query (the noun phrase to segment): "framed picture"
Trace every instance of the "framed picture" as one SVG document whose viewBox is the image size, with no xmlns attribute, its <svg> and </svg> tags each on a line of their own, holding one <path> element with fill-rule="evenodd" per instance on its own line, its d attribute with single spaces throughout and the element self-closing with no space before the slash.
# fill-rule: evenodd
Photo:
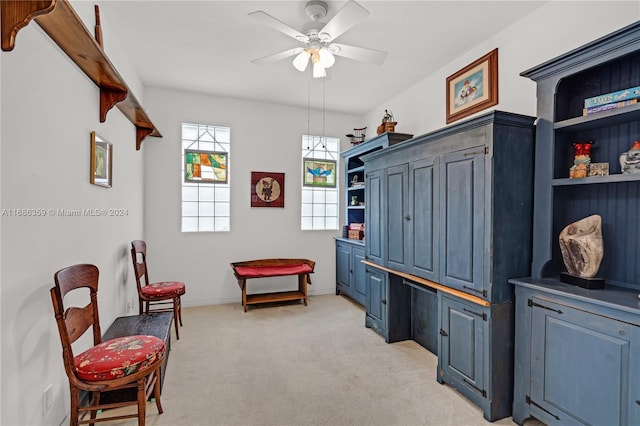
<svg viewBox="0 0 640 426">
<path fill-rule="evenodd" d="M 448 124 L 494 105 L 498 104 L 498 50 L 497 48 L 450 76 L 446 80 L 446 123 Z"/>
<path fill-rule="evenodd" d="M 226 152 L 207 151 L 199 150 L 192 150 L 186 149 L 184 152 L 184 179 L 185 183 L 189 183 L 226 184 L 228 179 L 227 166 L 228 156 Z"/>
<path fill-rule="evenodd" d="M 324 187 L 336 188 L 336 184 L 337 162 L 333 160 L 305 159 L 303 161 L 303 168 L 304 172 L 303 177 L 303 186 Z"/>
<path fill-rule="evenodd" d="M 284 188 L 285 178 L 284 173 L 260 172 L 251 172 L 251 207 L 284 207 Z"/>
<path fill-rule="evenodd" d="M 609 174 L 609 163 L 590 163 L 589 167 L 588 176 L 608 176 Z"/>
<path fill-rule="evenodd" d="M 112 187 L 112 171 L 113 151 L 112 144 L 107 141 L 94 131 L 91 131 L 91 147 L 90 170 L 90 183 L 96 185 L 106 187 Z"/>
</svg>

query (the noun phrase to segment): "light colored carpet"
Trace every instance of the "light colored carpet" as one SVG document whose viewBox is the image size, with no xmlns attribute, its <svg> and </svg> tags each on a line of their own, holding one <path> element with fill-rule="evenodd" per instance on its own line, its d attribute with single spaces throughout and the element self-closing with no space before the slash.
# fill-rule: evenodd
<svg viewBox="0 0 640 426">
<path fill-rule="evenodd" d="M 482 411 L 449 386 L 436 383 L 437 358 L 414 341 L 388 344 L 377 334 L 364 326 L 364 310 L 343 296 L 325 295 L 310 298 L 308 306 L 293 304 L 253 308 L 244 314 L 240 303 L 182 309 L 184 326 L 180 330 L 181 340 L 172 339 L 172 347 L 162 395 L 164 414 L 158 415 L 155 404 L 149 403 L 147 409 L 147 425 L 247 425 L 368 425 L 514 425 L 510 417 L 490 424 L 483 419 Z M 112 424 L 134 425 L 136 419 Z"/>
</svg>

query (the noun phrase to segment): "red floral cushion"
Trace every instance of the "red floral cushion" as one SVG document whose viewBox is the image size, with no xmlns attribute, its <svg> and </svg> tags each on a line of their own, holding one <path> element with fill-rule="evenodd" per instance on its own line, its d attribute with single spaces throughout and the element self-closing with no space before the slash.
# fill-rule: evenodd
<svg viewBox="0 0 640 426">
<path fill-rule="evenodd" d="M 295 275 L 312 272 L 312 268 L 307 264 L 295 264 L 291 265 L 258 266 L 236 266 L 235 269 L 236 273 L 241 277 L 246 278 L 252 278 L 263 277 L 278 276 Z"/>
<path fill-rule="evenodd" d="M 154 336 L 136 335 L 111 339 L 89 349 L 78 355 L 74 359 L 74 364 L 79 378 L 84 380 L 91 381 L 109 380 L 123 377 L 147 368 L 157 360 L 163 358 L 166 350 L 163 340 Z"/>
<path fill-rule="evenodd" d="M 162 282 L 152 283 L 143 287 L 141 291 L 145 296 L 153 298 L 163 298 L 180 296 L 185 294 L 185 284 L 181 282 L 168 281 L 166 282 Z"/>
</svg>

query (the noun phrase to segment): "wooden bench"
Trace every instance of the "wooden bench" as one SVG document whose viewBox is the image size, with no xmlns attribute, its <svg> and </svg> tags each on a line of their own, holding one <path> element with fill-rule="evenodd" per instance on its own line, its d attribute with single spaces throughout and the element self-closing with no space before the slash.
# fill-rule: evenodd
<svg viewBox="0 0 640 426">
<path fill-rule="evenodd" d="M 146 314 L 120 317 L 116 318 L 111 325 L 103 335 L 103 341 L 114 338 L 135 335 L 149 335 L 157 337 L 161 339 L 165 342 L 166 349 L 163 362 L 160 368 L 160 385 L 162 390 L 167 365 L 171 347 L 171 329 L 173 318 L 173 312 L 156 312 Z M 125 389 L 120 391 L 106 392 L 101 397 L 101 402 L 115 402 L 136 399 L 136 393 L 135 389 Z"/>
<path fill-rule="evenodd" d="M 242 291 L 242 303 L 245 313 L 247 310 L 247 306 L 253 304 L 298 300 L 302 300 L 306 307 L 307 303 L 307 284 L 311 284 L 310 274 L 314 272 L 315 262 L 307 259 L 281 259 L 262 259 L 231 263 L 234 274 Z M 252 294 L 247 294 L 247 285 L 246 281 L 250 279 L 283 276 L 288 276 L 292 275 L 298 275 L 298 291 L 286 291 Z"/>
</svg>

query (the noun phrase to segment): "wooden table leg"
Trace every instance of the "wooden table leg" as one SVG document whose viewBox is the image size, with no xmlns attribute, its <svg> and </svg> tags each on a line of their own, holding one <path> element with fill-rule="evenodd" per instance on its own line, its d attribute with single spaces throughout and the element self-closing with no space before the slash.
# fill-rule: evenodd
<svg viewBox="0 0 640 426">
<path fill-rule="evenodd" d="M 304 295 L 303 302 L 304 300 L 304 305 L 307 306 L 307 274 L 299 274 L 298 277 L 299 287 L 299 291 Z"/>
<path fill-rule="evenodd" d="M 247 312 L 247 303 L 246 284 L 246 279 L 243 279 L 241 280 L 242 282 L 241 286 L 242 290 L 242 302 L 244 310 L 244 312 Z"/>
</svg>

